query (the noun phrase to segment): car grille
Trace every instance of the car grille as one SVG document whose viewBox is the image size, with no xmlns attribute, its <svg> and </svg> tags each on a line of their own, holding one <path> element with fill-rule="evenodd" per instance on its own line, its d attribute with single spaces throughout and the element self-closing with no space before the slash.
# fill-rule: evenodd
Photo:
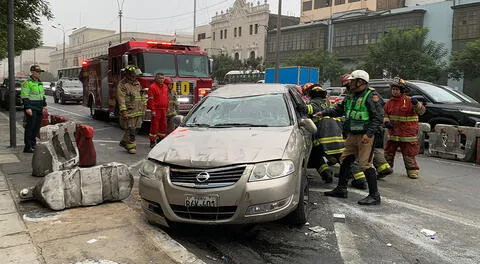
<svg viewBox="0 0 480 264">
<path fill-rule="evenodd" d="M 244 164 L 239 166 L 234 166 L 218 168 L 206 169 L 196 169 L 176 167 L 170 167 L 170 179 L 173 184 L 189 187 L 202 188 L 209 188 L 222 187 L 232 185 L 236 183 L 242 176 L 245 170 L 246 166 Z M 199 182 L 196 177 L 201 173 L 208 173 L 209 179 L 203 182 Z"/>
<path fill-rule="evenodd" d="M 189 207 L 178 205 L 170 204 L 170 206 L 174 212 L 177 216 L 182 218 L 196 220 L 224 220 L 233 217 L 238 206 L 231 206 L 209 207 Z"/>
</svg>

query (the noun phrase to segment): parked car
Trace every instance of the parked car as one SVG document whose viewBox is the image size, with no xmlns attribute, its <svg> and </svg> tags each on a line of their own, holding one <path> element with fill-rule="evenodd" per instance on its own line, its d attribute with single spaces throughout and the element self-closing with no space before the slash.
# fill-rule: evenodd
<svg viewBox="0 0 480 264">
<path fill-rule="evenodd" d="M 9 91 L 8 78 L 5 78 L 1 86 L 0 87 L 0 104 L 3 108 L 8 109 L 9 109 L 10 102 L 9 97 Z M 20 96 L 21 88 L 22 83 L 28 78 L 24 77 L 16 77 L 15 80 L 15 89 L 16 91 L 15 104 L 17 108 L 23 106 L 23 104 L 22 100 Z"/>
<path fill-rule="evenodd" d="M 326 88 L 327 94 L 330 102 L 333 103 L 338 103 L 342 101 L 345 96 L 345 88 L 343 87 L 329 87 L 331 88 Z M 342 96 L 343 94 L 343 98 Z"/>
<path fill-rule="evenodd" d="M 426 108 L 426 113 L 420 117 L 420 122 L 429 123 L 433 129 L 436 124 L 446 124 L 466 126 L 480 127 L 480 104 L 474 100 L 473 101 L 448 88 L 443 87 L 443 86 L 423 81 L 412 80 L 405 82 L 409 90 L 409 96 L 416 98 L 425 104 Z M 370 80 L 370 86 L 376 89 L 387 102 L 391 96 L 391 91 L 389 86 L 390 80 Z"/>
<path fill-rule="evenodd" d="M 64 104 L 68 101 L 74 101 L 80 103 L 83 99 L 83 88 L 82 84 L 79 79 L 73 78 L 61 78 L 56 84 L 55 92 L 53 95 L 55 103 L 59 103 Z"/>
<path fill-rule="evenodd" d="M 293 224 L 304 224 L 307 219 L 309 192 L 306 168 L 312 145 L 312 134 L 316 132 L 316 128 L 312 121 L 306 116 L 304 103 L 296 87 L 279 84 L 232 84 L 223 86 L 212 92 L 199 103 L 183 120 L 178 128 L 151 150 L 140 169 L 139 189 L 143 208 L 149 222 L 165 225 L 174 222 L 201 224 L 245 224 L 271 221 L 285 217 Z"/>
<path fill-rule="evenodd" d="M 53 95 L 53 89 L 52 91 L 53 85 L 55 83 L 51 82 L 42 82 L 45 94 L 46 95 Z"/>
</svg>

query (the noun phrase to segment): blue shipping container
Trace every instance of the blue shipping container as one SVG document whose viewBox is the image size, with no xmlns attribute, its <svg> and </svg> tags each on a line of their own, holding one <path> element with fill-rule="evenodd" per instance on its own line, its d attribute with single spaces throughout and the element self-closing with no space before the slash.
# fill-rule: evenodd
<svg viewBox="0 0 480 264">
<path fill-rule="evenodd" d="M 295 66 L 290 67 L 281 67 L 279 70 L 279 83 L 284 84 L 290 84 L 303 85 L 309 82 L 314 83 L 318 83 L 319 72 L 318 68 L 307 67 Z M 275 75 L 275 68 L 267 68 L 265 72 L 265 83 L 274 83 Z"/>
</svg>

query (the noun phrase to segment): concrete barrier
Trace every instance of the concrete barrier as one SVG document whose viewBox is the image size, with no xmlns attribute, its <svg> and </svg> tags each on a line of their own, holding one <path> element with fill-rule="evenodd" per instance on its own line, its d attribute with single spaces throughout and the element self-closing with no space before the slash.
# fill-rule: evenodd
<svg viewBox="0 0 480 264">
<path fill-rule="evenodd" d="M 431 131 L 431 127 L 430 124 L 426 123 L 419 123 L 419 131 L 417 136 L 419 145 L 420 147 L 420 154 L 424 154 L 425 153 L 425 149 L 428 148 L 429 135 L 427 134 Z"/>
<path fill-rule="evenodd" d="M 40 142 L 38 142 L 32 158 L 32 176 L 42 177 L 54 171 L 72 168 L 79 164 L 79 152 L 74 140 L 75 140 L 74 134 L 77 125 L 73 122 L 67 122 L 63 123 L 59 123 L 55 125 L 50 125 L 40 128 Z"/>
<path fill-rule="evenodd" d="M 439 124 L 435 126 L 435 131 L 429 133 L 429 145 L 428 154 L 432 156 L 469 162 L 475 161 L 476 152 L 477 138 L 480 138 L 480 128 L 461 126 L 447 125 Z"/>
<path fill-rule="evenodd" d="M 127 198 L 130 194 L 134 183 L 134 179 L 127 165 L 120 163 L 113 162 L 108 164 L 85 168 L 76 168 L 68 170 L 56 171 L 49 174 L 40 182 L 36 186 L 20 190 L 20 197 L 23 201 L 28 200 L 38 200 L 53 210 L 61 210 L 75 207 L 96 205 L 110 201 L 119 201 Z"/>
</svg>

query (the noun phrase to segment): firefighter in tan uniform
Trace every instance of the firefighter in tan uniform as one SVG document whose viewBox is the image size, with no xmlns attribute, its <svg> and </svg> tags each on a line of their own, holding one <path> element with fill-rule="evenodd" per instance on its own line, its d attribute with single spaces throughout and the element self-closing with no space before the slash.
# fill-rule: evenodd
<svg viewBox="0 0 480 264">
<path fill-rule="evenodd" d="M 141 74 L 140 70 L 137 66 L 129 65 L 124 68 L 125 76 L 118 84 L 116 94 L 120 112 L 120 125 L 124 132 L 123 136 L 120 142 L 120 146 L 124 147 L 130 154 L 136 154 L 136 143 L 135 139 L 136 129 L 140 128 L 144 118 L 146 107 L 146 96 L 140 84 L 136 79 L 136 75 Z"/>
</svg>

